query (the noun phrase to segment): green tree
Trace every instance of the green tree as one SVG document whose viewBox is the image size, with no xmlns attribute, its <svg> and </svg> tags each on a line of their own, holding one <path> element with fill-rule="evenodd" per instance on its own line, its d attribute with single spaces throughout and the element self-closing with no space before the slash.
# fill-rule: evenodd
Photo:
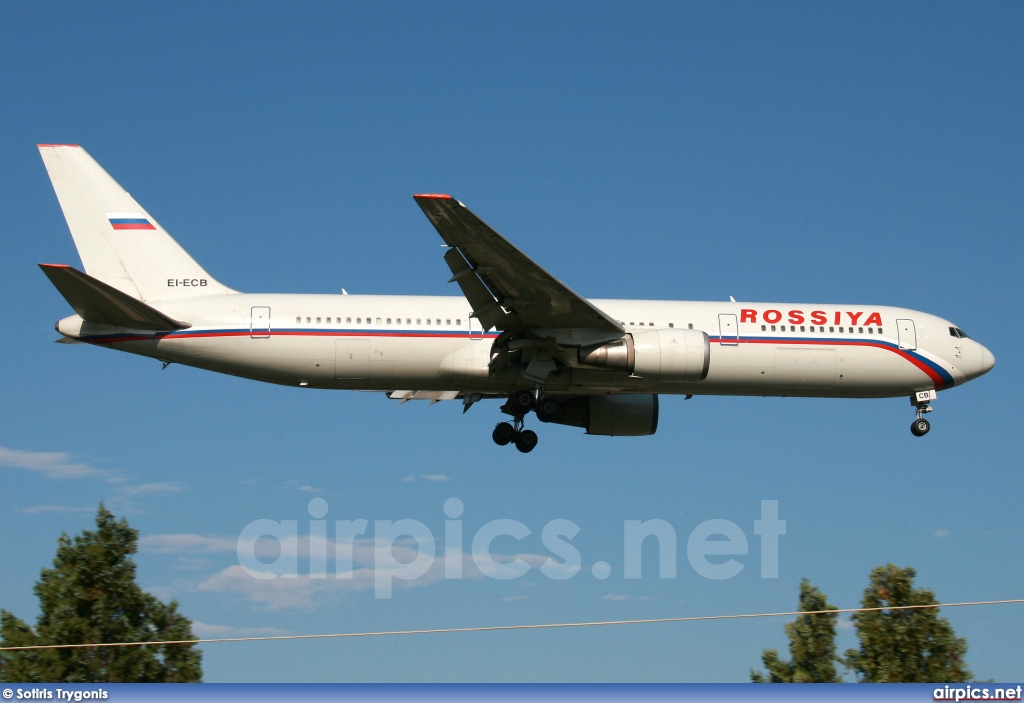
<svg viewBox="0 0 1024 703">
<path fill-rule="evenodd" d="M 890 564 L 875 568 L 870 575 L 870 586 L 863 592 L 862 607 L 884 609 L 857 613 L 852 616 L 860 643 L 860 650 L 848 649 L 846 655 L 847 666 L 855 672 L 860 682 L 968 682 L 973 678 L 964 661 L 967 645 L 964 639 L 956 637 L 954 630 L 945 618 L 940 617 L 938 608 L 923 608 L 907 610 L 887 610 L 897 606 L 930 605 L 939 603 L 930 590 L 913 588 L 916 571 L 910 567 L 902 569 Z"/>
<path fill-rule="evenodd" d="M 85 531 L 73 539 L 62 534 L 52 569 L 43 569 L 34 591 L 40 602 L 41 613 L 34 630 L 8 611 L 0 611 L 0 646 L 193 640 L 190 621 L 177 612 L 177 602 L 164 604 L 135 584 L 136 567 L 131 557 L 137 550 L 138 533 L 123 519 L 118 521 L 101 503 L 96 516 L 96 531 Z M 104 647 L 0 652 L 0 681 L 29 683 L 62 682 L 196 682 L 201 680 L 201 653 L 193 644 L 120 647 Z"/>
<path fill-rule="evenodd" d="M 839 661 L 835 649 L 835 635 L 838 613 L 816 613 L 816 611 L 835 610 L 835 606 L 829 604 L 825 595 L 804 578 L 800 585 L 799 611 L 814 614 L 800 615 L 793 622 L 786 624 L 785 630 L 789 639 L 790 661 L 781 660 L 776 649 L 765 649 L 762 654 L 762 661 L 768 673 L 751 671 L 751 680 L 755 683 L 833 683 L 842 681 L 836 671 L 835 663 Z"/>
</svg>

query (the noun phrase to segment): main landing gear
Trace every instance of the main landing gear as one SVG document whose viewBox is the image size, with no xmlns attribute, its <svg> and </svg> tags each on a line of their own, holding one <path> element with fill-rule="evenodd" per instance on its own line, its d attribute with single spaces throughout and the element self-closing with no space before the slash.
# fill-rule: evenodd
<svg viewBox="0 0 1024 703">
<path fill-rule="evenodd" d="M 916 407 L 916 418 L 911 426 L 911 431 L 914 436 L 921 437 L 928 433 L 930 429 L 930 422 L 924 418 L 925 414 L 934 411 L 929 402 L 937 398 L 937 392 L 934 390 L 916 392 L 910 399 L 911 404 Z"/>
<path fill-rule="evenodd" d="M 531 430 L 524 429 L 525 417 L 529 412 L 535 411 L 541 421 L 548 422 L 558 418 L 561 412 L 561 406 L 554 400 L 542 398 L 538 399 L 540 388 L 534 392 L 523 390 L 512 394 L 500 410 L 514 418 L 513 422 L 504 422 L 498 423 L 492 433 L 492 440 L 501 447 L 512 443 L 522 453 L 530 453 L 538 445 L 538 435 Z"/>
<path fill-rule="evenodd" d="M 512 442 L 521 453 L 528 453 L 534 449 L 538 442 L 538 435 L 531 430 L 522 429 L 523 425 L 522 419 L 517 419 L 515 423 L 503 422 L 497 424 L 492 434 L 492 440 L 501 447 Z"/>
</svg>

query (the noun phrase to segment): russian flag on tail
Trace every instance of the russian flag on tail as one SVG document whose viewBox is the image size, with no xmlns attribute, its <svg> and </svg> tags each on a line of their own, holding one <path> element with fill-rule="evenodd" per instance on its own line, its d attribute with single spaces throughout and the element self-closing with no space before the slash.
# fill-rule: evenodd
<svg viewBox="0 0 1024 703">
<path fill-rule="evenodd" d="M 106 213 L 111 226 L 115 230 L 156 230 L 155 226 L 151 223 L 149 219 L 140 213 Z"/>
</svg>

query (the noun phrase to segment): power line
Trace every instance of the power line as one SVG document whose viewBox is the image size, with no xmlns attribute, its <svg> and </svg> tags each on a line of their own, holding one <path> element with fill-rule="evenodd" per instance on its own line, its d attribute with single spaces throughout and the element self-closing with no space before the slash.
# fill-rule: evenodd
<svg viewBox="0 0 1024 703">
<path fill-rule="evenodd" d="M 99 647 L 122 647 L 207 644 L 212 643 L 297 640 L 330 639 L 408 635 L 567 628 L 725 620 L 811 615 L 905 610 L 1024 603 L 1024 599 L 998 600 L 883 607 L 835 609 L 828 610 L 697 616 L 609 621 L 490 626 L 367 632 L 220 638 L 162 641 L 21 646 L 11 647 L 0 647 L 0 651 L 17 651 L 51 649 L 65 649 Z"/>
</svg>

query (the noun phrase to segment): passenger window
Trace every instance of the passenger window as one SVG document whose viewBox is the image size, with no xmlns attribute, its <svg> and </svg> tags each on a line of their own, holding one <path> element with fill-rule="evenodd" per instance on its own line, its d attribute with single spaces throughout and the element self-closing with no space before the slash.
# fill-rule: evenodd
<svg viewBox="0 0 1024 703">
<path fill-rule="evenodd" d="M 775 332 L 776 330 L 776 326 L 774 325 L 771 326 L 771 331 Z"/>
<path fill-rule="evenodd" d="M 451 325 L 451 319 L 446 319 L 446 325 L 449 326 Z"/>
<path fill-rule="evenodd" d="M 301 317 L 296 317 L 296 323 L 301 323 Z"/>
<path fill-rule="evenodd" d="M 429 317 L 426 321 L 426 323 L 428 326 L 431 325 L 432 321 Z"/>
<path fill-rule="evenodd" d="M 883 329 L 881 328 L 878 329 L 878 334 L 883 334 Z"/>
<path fill-rule="evenodd" d="M 411 318 L 406 318 L 406 323 L 407 325 L 411 324 Z"/>
<path fill-rule="evenodd" d="M 766 327 L 765 325 L 761 325 L 761 331 L 766 331 Z"/>
<path fill-rule="evenodd" d="M 648 325 L 648 326 L 653 327 L 655 326 L 653 322 L 649 322 Z"/>
<path fill-rule="evenodd" d="M 634 326 L 635 323 L 633 322 L 629 322 L 630 327 L 631 326 Z"/>
<path fill-rule="evenodd" d="M 457 326 L 461 325 L 461 319 L 456 319 L 456 324 Z"/>
<path fill-rule="evenodd" d="M 839 333 L 843 333 L 844 331 L 844 329 L 841 325 L 839 328 Z"/>
<path fill-rule="evenodd" d="M 858 333 L 863 334 L 864 330 L 863 326 L 858 328 Z"/>
<path fill-rule="evenodd" d="M 440 326 L 441 324 L 441 319 L 436 319 L 435 322 L 437 326 Z"/>
<path fill-rule="evenodd" d="M 362 323 L 362 319 L 361 317 L 357 317 L 356 320 L 357 324 L 361 324 Z"/>
<path fill-rule="evenodd" d="M 868 328 L 868 332 L 869 334 L 873 334 L 873 328 L 869 327 Z"/>
<path fill-rule="evenodd" d="M 694 325 L 691 323 L 688 324 L 688 329 L 693 329 Z"/>
<path fill-rule="evenodd" d="M 382 319 L 379 317 L 377 317 L 376 320 L 376 324 L 381 324 Z"/>
<path fill-rule="evenodd" d="M 669 328 L 674 328 L 674 323 L 671 322 L 668 324 Z"/>
<path fill-rule="evenodd" d="M 830 326 L 829 328 L 829 332 L 832 333 L 834 333 L 834 327 Z"/>
<path fill-rule="evenodd" d="M 416 320 L 416 324 L 419 325 L 423 324 L 422 323 L 422 318 L 417 318 Z"/>
<path fill-rule="evenodd" d="M 311 322 L 311 318 L 310 317 L 306 317 L 306 323 L 310 323 Z"/>
<path fill-rule="evenodd" d="M 639 326 L 644 326 L 644 323 L 643 322 L 639 322 Z"/>
<path fill-rule="evenodd" d="M 800 330 L 801 332 L 805 332 L 805 326 L 801 325 L 803 326 L 800 326 Z"/>
<path fill-rule="evenodd" d="M 316 323 L 319 324 L 321 323 L 321 318 L 319 317 L 316 318 Z"/>
</svg>

